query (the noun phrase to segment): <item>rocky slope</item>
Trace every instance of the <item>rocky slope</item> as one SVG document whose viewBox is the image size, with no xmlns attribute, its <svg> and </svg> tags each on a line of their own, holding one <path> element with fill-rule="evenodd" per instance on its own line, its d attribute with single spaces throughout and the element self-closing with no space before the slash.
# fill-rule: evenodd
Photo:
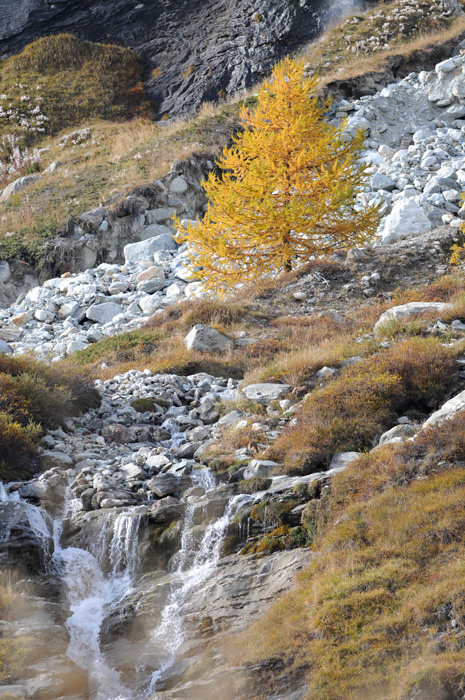
<svg viewBox="0 0 465 700">
<path fill-rule="evenodd" d="M 226 0 L 220 2 L 208 0 L 184 0 L 174 3 L 161 0 L 137 3 L 121 0 L 114 2 L 102 0 L 83 3 L 78 0 L 62 0 L 52 3 L 47 0 L 26 0 L 18 4 L 2 0 L 0 4 L 0 53 L 5 56 L 22 50 L 26 44 L 38 37 L 61 32 L 70 32 L 93 41 L 109 41 L 131 47 L 144 58 L 146 65 L 146 84 L 149 96 L 156 102 L 159 114 L 180 115 L 196 110 L 204 100 L 217 100 L 219 96 L 231 95 L 252 85 L 269 73 L 277 59 L 315 37 L 324 25 L 333 18 L 340 19 L 341 13 L 365 6 L 365 0 L 352 0 L 334 8 L 319 0 L 308 0 L 304 3 L 291 0 L 258 1 L 252 5 L 245 0 L 232 4 Z"/>
<path fill-rule="evenodd" d="M 26 646 L 24 667 L 18 671 L 9 660 L 0 687 L 7 698 L 87 700 L 213 698 L 305 698 L 305 663 L 272 656 L 232 667 L 224 642 L 246 626 L 294 583 L 294 575 L 319 555 L 308 550 L 318 524 L 314 517 L 344 478 L 353 496 L 379 457 L 377 480 L 392 466 L 382 449 L 420 450 L 426 429 L 437 428 L 436 441 L 447 441 L 447 421 L 463 416 L 463 343 L 464 335 L 463 280 L 444 276 L 462 217 L 460 190 L 464 179 L 463 58 L 458 54 L 428 74 L 413 75 L 373 96 L 335 105 L 334 120 L 349 112 L 348 133 L 362 127 L 368 134 L 366 158 L 373 168 L 360 202 L 374 198 L 383 205 L 384 217 L 377 246 L 337 253 L 323 273 L 311 269 L 267 292 L 256 303 L 275 307 L 275 320 L 321 324 L 336 330 L 354 323 L 354 333 L 345 355 L 330 355 L 331 331 L 322 336 L 322 351 L 303 385 L 272 381 L 241 386 L 236 379 L 200 373 L 184 375 L 156 374 L 142 366 L 95 383 L 101 395 L 100 405 L 46 433 L 41 446 L 43 474 L 27 482 L 13 482 L 0 489 L 0 563 L 19 569 L 17 584 L 11 586 L 21 603 L 9 609 L 0 631 L 8 651 L 20 638 Z M 208 170 L 208 163 L 194 161 L 190 172 L 175 172 L 113 209 L 102 208 L 84 215 L 76 232 L 83 271 L 48 280 L 0 313 L 0 352 L 22 354 L 33 349 L 53 362 L 131 327 L 135 329 L 153 313 L 203 293 L 184 268 L 187 250 L 174 243 L 171 217 L 175 210 L 187 217 L 200 215 L 205 204 L 192 173 Z M 400 394 L 378 424 L 367 411 L 341 451 L 333 448 L 322 469 L 289 470 L 265 452 L 298 427 L 308 405 L 334 386 L 342 388 L 361 366 L 375 374 L 377 361 L 388 363 L 405 341 L 408 345 L 407 360 L 398 355 Z M 430 635 L 437 656 L 449 642 L 461 659 L 463 623 L 458 602 L 441 617 L 436 599 Z M 199 324 L 186 342 L 189 348 L 233 353 L 250 344 L 260 353 L 256 337 L 230 337 Z M 394 697 L 456 700 L 460 683 L 447 675 L 448 691 L 425 692 L 415 676 L 407 692 Z M 442 521 L 423 543 L 450 547 L 463 536 Z M 417 488 L 426 490 L 428 475 L 447 461 L 433 451 L 419 475 L 408 461 Z M 338 552 L 369 540 L 355 522 L 354 531 L 342 532 Z M 310 640 L 323 648 L 331 629 L 301 636 L 301 647 Z M 408 488 L 397 473 L 379 488 L 383 497 L 395 486 Z M 303 613 L 282 628 L 282 637 L 306 618 L 310 602 Z M 349 593 L 371 594 L 374 582 L 366 580 Z M 261 331 L 266 344 L 276 338 L 276 326 Z M 2 285 L 10 284 L 10 266 L 1 264 Z M 348 509 L 334 524 L 338 532 L 353 513 Z M 316 419 L 318 403 L 301 437 L 303 442 Z M 382 586 L 389 577 L 383 570 L 374 593 Z M 437 572 L 426 572 L 421 581 L 436 580 Z M 328 421 L 340 402 L 333 400 L 328 410 Z M 374 665 L 387 662 L 382 649 Z M 403 298 L 397 287 L 412 287 Z M 455 550 L 447 549 L 447 556 L 461 559 Z M 359 651 L 371 646 L 355 641 Z M 355 324 L 353 310 L 363 319 Z M 449 480 L 446 497 L 455 485 Z M 396 630 L 396 643 L 405 638 Z"/>
</svg>

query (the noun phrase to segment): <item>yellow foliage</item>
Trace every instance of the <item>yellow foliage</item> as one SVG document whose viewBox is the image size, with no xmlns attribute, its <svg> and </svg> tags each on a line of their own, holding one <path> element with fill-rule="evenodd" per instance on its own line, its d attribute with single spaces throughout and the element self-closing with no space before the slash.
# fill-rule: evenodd
<svg viewBox="0 0 465 700">
<path fill-rule="evenodd" d="M 252 112 L 243 107 L 241 114 L 244 130 L 234 137 L 232 146 L 224 149 L 217 163 L 222 171 L 221 177 L 212 172 L 204 185 L 209 201 L 208 210 L 202 222 L 180 227 L 180 235 L 192 243 L 191 259 L 196 276 L 204 280 L 207 287 L 220 291 L 238 283 L 250 282 L 258 276 L 273 275 L 282 270 L 288 271 L 301 265 L 314 256 L 327 254 L 340 247 L 352 247 L 367 242 L 375 232 L 379 217 L 378 208 L 372 205 L 363 210 L 355 210 L 355 196 L 362 186 L 367 166 L 359 159 L 364 138 L 361 130 L 354 139 L 347 140 L 344 124 L 336 128 L 325 119 L 330 103 L 317 97 L 318 77 L 305 78 L 302 64 L 287 58 L 275 68 L 272 79 L 264 84 L 258 95 L 258 104 Z"/>
</svg>

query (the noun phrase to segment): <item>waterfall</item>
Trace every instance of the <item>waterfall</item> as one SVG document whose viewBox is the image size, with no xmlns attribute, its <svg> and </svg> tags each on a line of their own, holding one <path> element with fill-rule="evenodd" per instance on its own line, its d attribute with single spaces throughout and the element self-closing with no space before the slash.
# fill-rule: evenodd
<svg viewBox="0 0 465 700">
<path fill-rule="evenodd" d="M 254 497 L 244 494 L 231 497 L 222 517 L 208 524 L 197 550 L 194 550 L 192 527 L 196 505 L 189 506 L 184 519 L 178 563 L 171 592 L 162 613 L 160 623 L 151 636 L 151 643 L 154 649 L 162 649 L 159 659 L 159 667 L 152 675 L 149 690 L 149 695 L 155 691 L 157 683 L 165 670 L 171 666 L 184 640 L 184 606 L 198 587 L 210 578 L 217 566 L 221 556 L 224 539 L 229 523 L 240 508 Z"/>
<path fill-rule="evenodd" d="M 133 700 L 133 695 L 122 683 L 118 672 L 109 665 L 100 647 L 100 632 L 103 621 L 109 609 L 119 603 L 131 592 L 133 579 L 138 563 L 138 533 L 141 517 L 136 508 L 118 514 L 110 528 L 104 528 L 95 553 L 76 547 L 63 547 L 61 543 L 64 519 L 73 509 L 73 502 L 69 500 L 68 488 L 62 515 L 49 524 L 47 515 L 39 508 L 22 500 L 17 492 L 10 494 L 0 482 L 0 503 L 12 502 L 24 510 L 31 529 L 35 534 L 46 554 L 50 554 L 50 542 L 53 541 L 54 551 L 48 563 L 48 573 L 59 578 L 64 590 L 70 614 L 65 624 L 70 639 L 66 654 L 69 658 L 88 672 L 91 700 Z M 104 573 L 106 552 L 109 552 L 110 570 L 108 574 Z"/>
<path fill-rule="evenodd" d="M 88 674 L 91 700 L 140 700 L 140 693 L 137 697 L 124 684 L 117 669 L 112 667 L 101 647 L 100 635 L 103 622 L 112 609 L 116 609 L 133 590 L 133 581 L 138 568 L 138 534 L 144 508 L 135 507 L 116 512 L 102 513 L 103 522 L 97 541 L 88 544 L 87 549 L 62 545 L 64 520 L 76 511 L 76 501 L 71 499 L 67 488 L 62 513 L 52 521 L 45 511 L 22 500 L 18 492 L 10 493 L 0 482 L 0 503 L 14 503 L 25 511 L 29 524 L 48 556 L 48 573 L 60 582 L 69 614 L 65 624 L 69 637 L 67 656 Z M 229 524 L 244 504 L 258 497 L 242 494 L 229 498 L 222 516 L 208 522 L 200 538 L 195 536 L 198 510 L 206 505 L 202 499 L 187 506 L 182 524 L 180 547 L 176 557 L 176 567 L 172 575 L 171 588 L 157 627 L 151 634 L 147 651 L 151 669 L 156 664 L 157 670 L 152 673 L 145 698 L 151 697 L 161 676 L 175 661 L 184 641 L 186 632 L 184 619 L 187 605 L 195 593 L 213 574 L 222 556 L 222 548 Z M 190 475 L 193 485 L 200 486 L 207 495 L 216 489 L 216 479 L 214 473 L 207 469 L 196 469 Z M 140 665 L 139 672 L 148 666 L 144 663 Z"/>
<path fill-rule="evenodd" d="M 138 533 L 141 517 L 133 508 L 116 516 L 111 528 L 110 542 L 108 544 L 108 528 L 105 528 L 94 553 L 75 547 L 61 547 L 62 518 L 55 522 L 54 535 L 55 550 L 52 563 L 60 577 L 65 590 L 71 615 L 65 623 L 70 639 L 67 654 L 76 664 L 88 672 L 90 689 L 92 700 L 132 700 L 132 694 L 122 683 L 119 673 L 109 665 L 100 647 L 100 632 L 103 621 L 109 610 L 123 600 L 132 591 L 132 584 L 138 561 Z M 104 569 L 107 550 L 109 552 L 110 572 L 105 576 Z"/>
</svg>

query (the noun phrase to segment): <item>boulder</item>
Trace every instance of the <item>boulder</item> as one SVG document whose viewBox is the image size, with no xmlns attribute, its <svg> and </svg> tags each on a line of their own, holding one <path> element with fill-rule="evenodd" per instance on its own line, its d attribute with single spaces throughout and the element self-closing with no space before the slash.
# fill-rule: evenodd
<svg viewBox="0 0 465 700">
<path fill-rule="evenodd" d="M 463 391 L 448 401 L 439 409 L 430 416 L 425 422 L 422 427 L 422 429 L 432 427 L 441 423 L 453 417 L 458 413 L 465 410 L 465 391 Z"/>
<path fill-rule="evenodd" d="M 40 178 L 40 175 L 27 175 L 19 178 L 10 184 L 1 192 L 0 197 L 0 203 L 6 202 L 14 195 L 30 186 Z"/>
<path fill-rule="evenodd" d="M 265 460 L 253 459 L 247 466 L 244 472 L 244 478 L 247 479 L 254 477 L 268 477 L 275 468 L 279 466 L 279 464 L 275 462 L 269 460 Z"/>
<path fill-rule="evenodd" d="M 431 230 L 432 226 L 431 222 L 424 212 L 422 208 L 411 199 L 399 201 L 395 203 L 391 212 L 386 218 L 384 226 L 384 231 L 379 242 L 380 245 L 387 245 L 398 239 L 410 237 L 425 233 Z"/>
<path fill-rule="evenodd" d="M 177 519 L 182 515 L 183 510 L 183 506 L 179 501 L 179 500 L 171 496 L 167 496 L 155 502 L 151 508 L 150 517 L 150 521 L 157 523 L 167 523 Z"/>
<path fill-rule="evenodd" d="M 342 469 L 360 457 L 361 455 L 360 453 L 352 451 L 353 452 L 339 452 L 334 455 L 329 466 L 329 470 L 338 469 Z"/>
<path fill-rule="evenodd" d="M 4 341 L 0 339 L 0 354 L 12 354 L 13 350 L 10 345 L 9 345 Z"/>
<path fill-rule="evenodd" d="M 138 301 L 139 306 L 144 314 L 153 314 L 161 306 L 162 302 L 162 297 L 155 295 L 147 295 Z"/>
<path fill-rule="evenodd" d="M 168 473 L 161 475 L 152 477 L 146 484 L 148 490 L 152 494 L 159 498 L 163 498 L 167 496 L 173 496 L 177 491 L 179 483 L 178 479 L 175 475 Z"/>
<path fill-rule="evenodd" d="M 265 405 L 284 396 L 290 392 L 291 386 L 286 384 L 266 383 L 261 383 L 257 384 L 252 384 L 243 388 L 243 392 L 249 400 L 258 403 Z"/>
<path fill-rule="evenodd" d="M 1 260 L 0 263 L 0 283 L 4 284 L 8 282 L 11 276 L 11 271 L 9 263 L 5 260 Z"/>
<path fill-rule="evenodd" d="M 196 324 L 191 330 L 184 340 L 185 346 L 190 350 L 201 353 L 212 352 L 225 352 L 233 349 L 234 343 L 228 337 L 209 326 L 205 326 L 201 324 Z"/>
<path fill-rule="evenodd" d="M 139 236 L 141 241 L 143 241 L 157 237 L 161 235 L 172 234 L 169 228 L 163 225 L 158 224 L 154 223 L 144 227 L 140 232 Z"/>
<path fill-rule="evenodd" d="M 418 426 L 416 426 L 409 424 L 402 424 L 396 426 L 382 434 L 379 441 L 379 446 L 392 442 L 399 442 L 414 436 L 418 430 Z"/>
<path fill-rule="evenodd" d="M 156 252 L 161 251 L 174 250 L 178 249 L 176 243 L 171 233 L 165 233 L 142 241 L 126 245 L 124 248 L 125 263 L 138 263 L 144 260 L 150 260 Z"/>
<path fill-rule="evenodd" d="M 123 313 L 123 308 L 118 304 L 114 302 L 106 302 L 101 304 L 94 304 L 87 309 L 86 316 L 89 320 L 102 324 L 108 323 L 110 321 L 116 316 Z"/>
<path fill-rule="evenodd" d="M 374 327 L 375 332 L 379 330 L 383 324 L 391 320 L 400 320 L 430 312 L 441 314 L 448 311 L 452 308 L 451 304 L 440 302 L 411 302 L 394 307 L 384 312 L 380 317 Z"/>
</svg>

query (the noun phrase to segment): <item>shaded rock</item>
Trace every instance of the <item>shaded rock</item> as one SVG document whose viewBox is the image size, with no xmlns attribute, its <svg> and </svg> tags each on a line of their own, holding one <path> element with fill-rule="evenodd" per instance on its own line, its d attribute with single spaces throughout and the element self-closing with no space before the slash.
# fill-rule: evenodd
<svg viewBox="0 0 465 700">
<path fill-rule="evenodd" d="M 336 469 L 340 469 L 345 467 L 360 457 L 362 453 L 354 452 L 337 452 L 333 457 L 329 466 L 329 470 Z"/>
<path fill-rule="evenodd" d="M 149 492 L 159 498 L 163 498 L 166 496 L 173 496 L 177 491 L 179 484 L 179 480 L 175 475 L 168 473 L 165 474 L 154 476 L 145 484 Z"/>
<path fill-rule="evenodd" d="M 205 326 L 201 324 L 196 324 L 184 339 L 184 343 L 188 350 L 202 353 L 211 352 L 225 352 L 233 349 L 234 343 L 228 337 L 209 326 Z"/>
</svg>

